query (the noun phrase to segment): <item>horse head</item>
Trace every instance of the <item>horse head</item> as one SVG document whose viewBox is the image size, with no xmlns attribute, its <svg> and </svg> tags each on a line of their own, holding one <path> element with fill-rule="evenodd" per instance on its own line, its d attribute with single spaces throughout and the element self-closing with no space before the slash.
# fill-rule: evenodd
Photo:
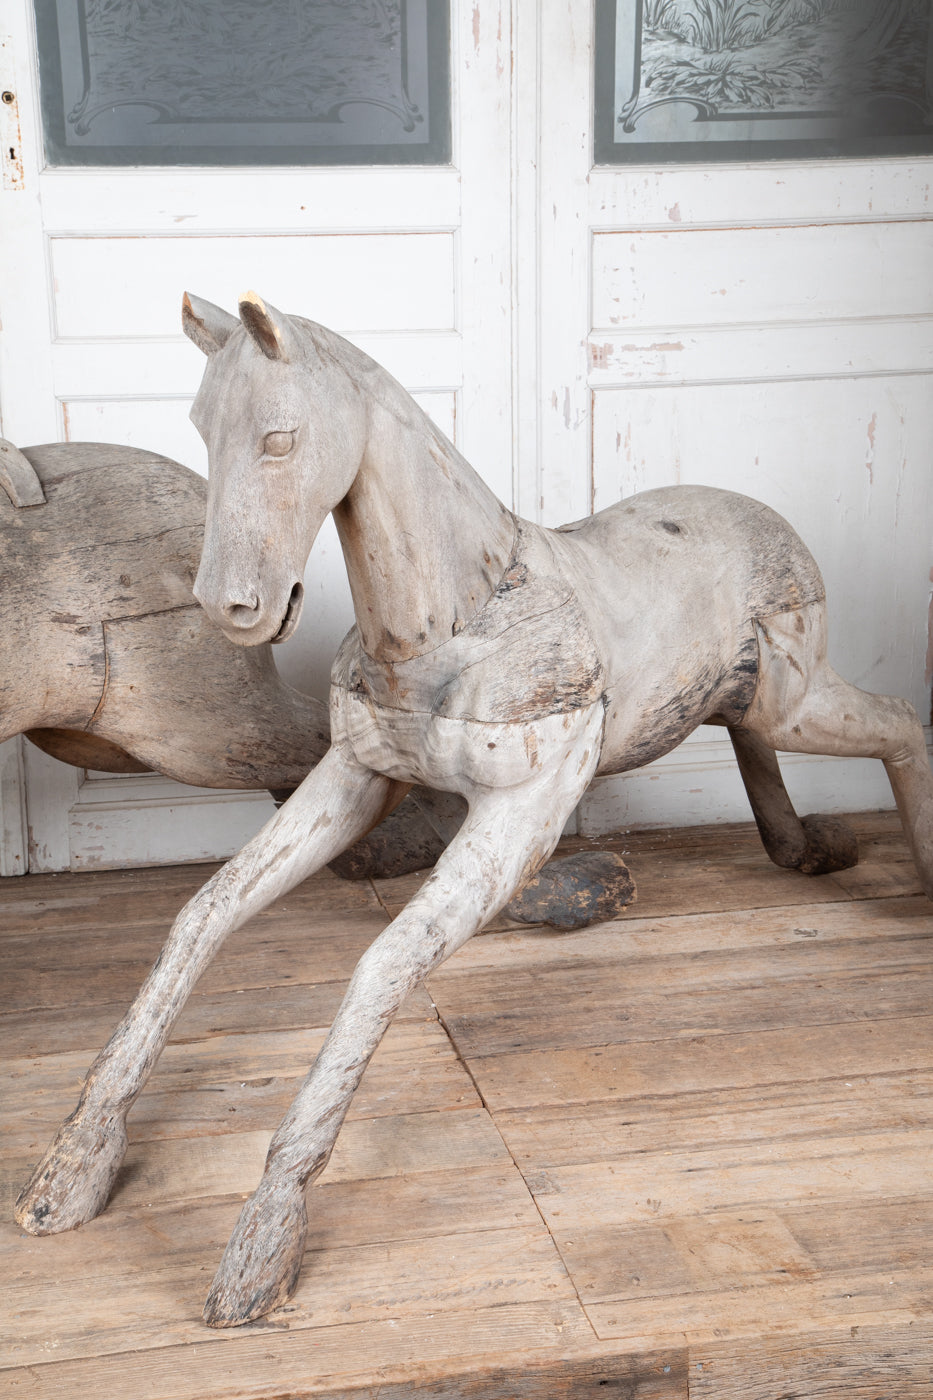
<svg viewBox="0 0 933 1400">
<path fill-rule="evenodd" d="M 194 592 L 209 616 L 233 642 L 244 645 L 284 641 L 296 628 L 303 600 L 302 579 L 307 558 L 326 515 L 345 497 L 356 475 L 365 449 L 365 416 L 357 390 L 336 356 L 326 354 L 312 323 L 291 319 L 248 291 L 239 302 L 239 319 L 206 301 L 186 294 L 183 303 L 183 330 L 207 356 L 208 364 L 190 416 L 209 449 L 209 484 L 204 546 Z"/>
</svg>

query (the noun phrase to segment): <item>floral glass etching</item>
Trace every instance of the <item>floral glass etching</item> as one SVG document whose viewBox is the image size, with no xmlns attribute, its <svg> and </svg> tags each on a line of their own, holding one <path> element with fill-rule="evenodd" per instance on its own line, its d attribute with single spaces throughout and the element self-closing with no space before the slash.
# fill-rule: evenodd
<svg viewBox="0 0 933 1400">
<path fill-rule="evenodd" d="M 597 0 L 596 161 L 602 163 L 677 161 L 907 153 L 933 151 L 933 20 L 931 0 Z"/>
<path fill-rule="evenodd" d="M 243 164 L 446 163 L 450 157 L 448 5 L 434 0 L 235 0 L 36 0 L 42 103 L 50 164 Z"/>
</svg>

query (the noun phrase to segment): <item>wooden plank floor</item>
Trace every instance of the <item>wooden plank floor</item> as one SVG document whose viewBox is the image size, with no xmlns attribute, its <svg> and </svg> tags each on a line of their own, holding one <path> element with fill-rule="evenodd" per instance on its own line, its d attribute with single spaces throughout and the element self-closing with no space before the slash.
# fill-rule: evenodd
<svg viewBox="0 0 933 1400">
<path fill-rule="evenodd" d="M 206 878 L 205 866 L 0 881 L 0 1204 L 0 1396 L 172 1400 L 269 1400 L 312 1396 L 428 1400 L 598 1400 L 929 1400 L 933 1393 L 933 945 L 933 907 L 922 896 L 893 814 L 858 816 L 863 861 L 855 871 L 813 879 L 771 868 L 749 826 L 648 833 L 592 843 L 627 851 L 640 899 L 623 920 L 567 936 L 500 923 L 460 951 L 406 1005 L 365 1077 L 326 1175 L 313 1191 L 308 1251 L 296 1297 L 271 1317 L 240 1329 L 214 1333 L 200 1323 L 201 1304 L 242 1201 L 259 1178 L 267 1141 L 319 1045 L 358 955 L 417 885 L 417 877 L 351 886 L 324 872 L 235 934 L 202 981 L 131 1118 L 131 1150 L 108 1210 L 71 1234 L 33 1240 L 10 1223 L 13 1198 L 62 1117 L 73 1107 L 85 1069 L 139 985 L 183 900 Z"/>
</svg>

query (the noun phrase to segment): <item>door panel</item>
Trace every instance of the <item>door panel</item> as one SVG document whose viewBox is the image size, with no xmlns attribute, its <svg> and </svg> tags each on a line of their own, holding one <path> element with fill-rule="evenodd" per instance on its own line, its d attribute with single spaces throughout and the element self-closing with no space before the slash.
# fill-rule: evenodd
<svg viewBox="0 0 933 1400">
<path fill-rule="evenodd" d="M 596 231 L 593 236 L 591 329 L 724 326 L 862 320 L 873 317 L 913 317 L 933 314 L 933 279 L 916 280 L 917 269 L 933 265 L 933 222 L 877 220 L 870 221 L 715 228 L 680 227 L 672 231 Z"/>
<path fill-rule="evenodd" d="M 52 236 L 50 243 L 55 340 L 148 339 L 178 335 L 180 310 L 179 286 L 226 305 L 231 300 L 231 286 L 242 292 L 254 286 L 273 304 L 330 325 L 339 319 L 343 331 L 453 331 L 455 322 L 454 233 L 448 232 L 377 233 L 256 236 L 95 237 L 87 238 Z"/>
</svg>

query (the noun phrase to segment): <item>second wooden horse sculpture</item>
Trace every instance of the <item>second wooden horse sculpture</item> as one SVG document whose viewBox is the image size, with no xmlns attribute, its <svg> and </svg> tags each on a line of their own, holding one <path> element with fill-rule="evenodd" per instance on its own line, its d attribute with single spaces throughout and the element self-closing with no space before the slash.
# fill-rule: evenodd
<svg viewBox="0 0 933 1400">
<path fill-rule="evenodd" d="M 593 776 L 633 769 L 668 751 L 703 721 L 727 725 L 765 843 L 779 863 L 819 869 L 846 855 L 816 854 L 783 789 L 773 750 L 877 757 L 885 763 L 925 891 L 933 897 L 933 784 L 919 719 L 906 701 L 866 694 L 842 680 L 826 662 L 824 587 L 814 561 L 787 524 L 767 507 L 741 496 L 693 486 L 647 492 L 555 532 L 513 517 L 393 379 L 361 351 L 314 323 L 284 316 L 248 293 L 237 318 L 194 298 L 185 301 L 185 328 L 209 359 L 192 415 L 210 449 L 210 491 L 206 541 L 195 592 L 230 639 L 247 646 L 286 635 L 297 623 L 304 563 L 326 513 L 334 512 L 349 572 L 357 620 L 332 669 L 331 749 L 273 821 L 186 905 L 137 1000 L 90 1072 L 80 1100 L 19 1200 L 17 1219 L 34 1233 L 66 1229 L 94 1216 L 106 1201 L 126 1146 L 125 1119 L 196 979 L 229 932 L 352 842 L 414 782 L 460 794 L 469 803 L 468 817 L 423 887 L 362 957 L 324 1046 L 271 1143 L 264 1176 L 240 1216 L 205 1305 L 211 1325 L 244 1323 L 287 1299 L 298 1278 L 306 1230 L 306 1187 L 326 1165 L 353 1092 L 395 1011 L 414 986 L 485 923 L 551 852 L 569 815 Z"/>
</svg>

